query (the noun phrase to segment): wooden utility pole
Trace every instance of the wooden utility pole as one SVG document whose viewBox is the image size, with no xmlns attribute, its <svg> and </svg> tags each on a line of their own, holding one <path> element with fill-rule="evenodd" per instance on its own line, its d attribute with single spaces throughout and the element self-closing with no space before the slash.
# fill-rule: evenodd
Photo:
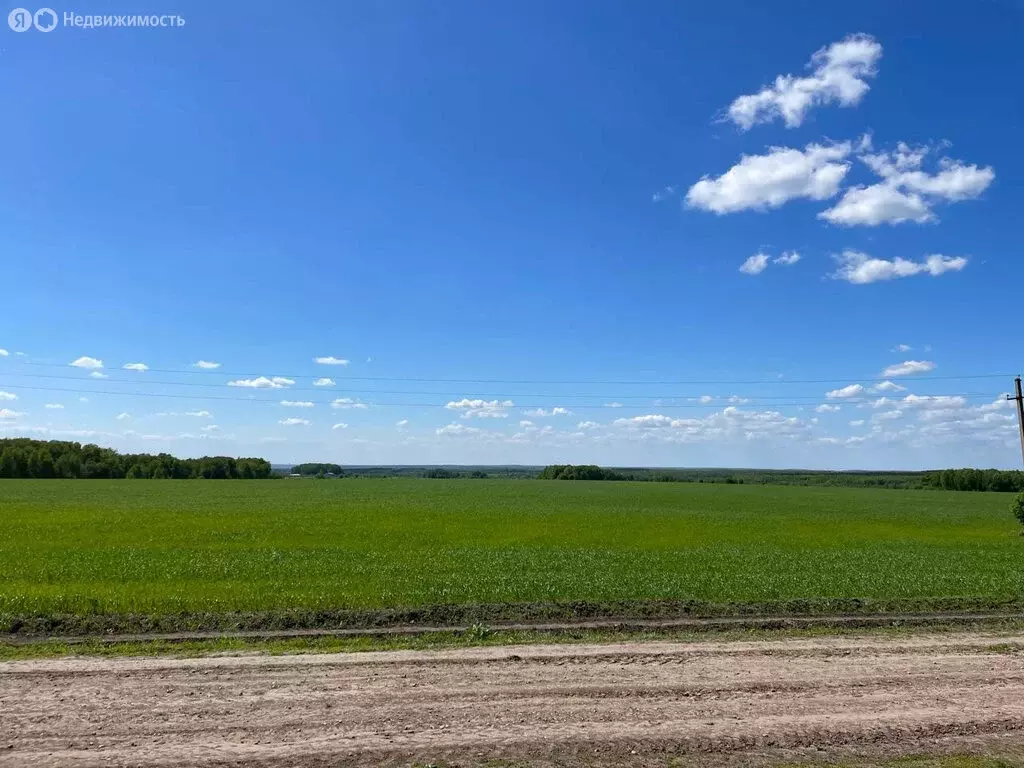
<svg viewBox="0 0 1024 768">
<path fill-rule="evenodd" d="M 1022 381 L 1020 376 L 1015 377 L 1015 396 L 1007 395 L 1006 400 L 1016 400 L 1017 411 L 1022 453 L 1022 458 L 1024 458 L 1024 395 L 1022 395 Z"/>
</svg>

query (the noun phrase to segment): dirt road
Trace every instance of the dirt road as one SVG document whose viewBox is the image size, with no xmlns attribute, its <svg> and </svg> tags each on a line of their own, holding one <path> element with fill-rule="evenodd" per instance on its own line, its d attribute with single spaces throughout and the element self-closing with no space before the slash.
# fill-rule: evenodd
<svg viewBox="0 0 1024 768">
<path fill-rule="evenodd" d="M 665 764 L 667 754 L 723 752 L 746 757 L 804 749 L 920 750 L 930 745 L 978 747 L 991 740 L 1024 745 L 1024 651 L 1024 635 L 997 638 L 967 633 L 887 639 L 882 638 L 516 647 L 447 651 L 193 659 L 73 659 L 0 663 L 0 766 L 74 765 L 339 765 L 448 761 L 464 765 L 495 757 L 556 760 L 561 764 Z"/>
</svg>

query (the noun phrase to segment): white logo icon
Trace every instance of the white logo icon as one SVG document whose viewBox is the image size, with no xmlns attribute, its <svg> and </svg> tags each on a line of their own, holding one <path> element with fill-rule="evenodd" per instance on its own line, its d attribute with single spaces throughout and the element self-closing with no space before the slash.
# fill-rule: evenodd
<svg viewBox="0 0 1024 768">
<path fill-rule="evenodd" d="M 43 7 L 37 10 L 33 18 L 35 28 L 42 32 L 49 32 L 56 28 L 57 24 L 57 17 L 56 12 L 52 9 Z"/>
<path fill-rule="evenodd" d="M 31 29 L 33 22 L 33 14 L 25 8 L 16 8 L 11 10 L 8 16 L 8 23 L 10 28 L 16 32 L 23 32 Z"/>
</svg>

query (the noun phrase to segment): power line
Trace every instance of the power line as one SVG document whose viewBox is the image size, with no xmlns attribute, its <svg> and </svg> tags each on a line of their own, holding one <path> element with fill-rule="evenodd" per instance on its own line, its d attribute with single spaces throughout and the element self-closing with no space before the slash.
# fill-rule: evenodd
<svg viewBox="0 0 1024 768">
<path fill-rule="evenodd" d="M 144 397 L 201 400 L 222 400 L 242 403 L 263 402 L 279 404 L 282 396 L 287 396 L 289 390 L 282 388 L 279 396 L 272 398 L 246 397 L 199 394 L 195 395 L 145 392 L 122 392 L 105 390 L 17 385 L 7 385 L 14 389 L 71 393 L 81 395 L 109 395 L 123 397 Z M 403 403 L 389 402 L 366 403 L 354 401 L 337 407 L 340 409 L 347 408 L 375 407 L 439 408 L 458 409 L 448 408 L 448 403 Z M 724 404 L 700 403 L 675 404 L 657 403 L 649 406 L 654 408 L 671 409 L 690 408 L 697 409 L 717 408 Z M 532 409 L 560 407 L 559 403 L 532 404 L 528 403 L 516 403 L 509 406 L 498 404 L 498 408 L 517 408 Z M 816 398 L 809 402 L 788 402 L 763 404 L 772 407 L 788 407 L 809 406 L 821 399 Z M 596 405 L 578 404 L 571 404 L 571 408 L 584 409 L 600 409 L 619 410 L 620 407 L 607 404 Z M 833 403 L 837 405 L 847 404 L 855 405 L 873 402 L 871 398 L 859 399 L 849 398 Z M 731 404 L 726 400 L 725 405 L 758 405 L 753 398 L 742 398 Z M 982 397 L 997 397 L 1003 394 L 980 394 L 968 396 L 972 399 Z M 332 401 L 311 401 L 315 405 L 332 406 Z M 899 404 L 900 400 L 890 400 L 893 405 Z"/>
<path fill-rule="evenodd" d="M 351 381 L 384 381 L 430 383 L 474 384 L 573 385 L 589 384 L 602 386 L 673 385 L 719 385 L 782 384 L 826 384 L 855 381 L 868 382 L 880 382 L 895 376 L 853 376 L 817 379 L 777 379 L 717 380 L 706 379 L 664 380 L 585 380 L 471 378 L 445 378 L 362 376 L 341 375 L 336 372 L 325 371 L 318 374 L 244 373 L 215 370 L 147 368 L 147 372 L 197 375 L 216 375 L 230 377 L 281 377 L 293 379 L 305 379 L 328 378 L 332 375 Z M 914 376 L 906 380 L 921 381 L 988 379 L 1011 377 L 1012 373 L 926 376 Z M 14 364 L 54 368 L 68 368 L 67 364 L 44 363 L 28 361 L 14 361 Z"/>
<path fill-rule="evenodd" d="M 599 398 L 610 400 L 646 400 L 695 398 L 695 394 L 609 394 L 605 393 L 589 394 L 513 393 L 451 391 L 447 392 L 410 390 L 353 389 L 333 387 L 297 387 L 288 385 L 278 388 L 283 392 L 304 392 L 379 395 L 383 394 L 390 395 L 401 394 L 405 395 L 448 396 L 457 398 L 490 397 L 501 398 L 524 397 L 548 397 L 560 399 Z M 105 378 L 97 380 L 110 384 L 130 384 L 136 386 L 161 386 L 223 389 L 228 385 L 224 383 L 186 382 L 145 379 L 141 377 L 123 378 Z M 741 395 L 734 393 L 728 395 L 709 396 L 718 401 L 726 401 L 731 398 L 750 400 L 803 399 L 813 402 L 821 401 L 824 396 L 812 395 Z M 71 380 L 81 382 L 93 381 L 84 377 L 53 374 L 8 373 L 4 376 L 18 378 Z M 982 397 L 997 397 L 1006 393 L 961 392 L 951 393 L 945 396 Z M 235 390 L 245 390 L 238 386 Z"/>
</svg>

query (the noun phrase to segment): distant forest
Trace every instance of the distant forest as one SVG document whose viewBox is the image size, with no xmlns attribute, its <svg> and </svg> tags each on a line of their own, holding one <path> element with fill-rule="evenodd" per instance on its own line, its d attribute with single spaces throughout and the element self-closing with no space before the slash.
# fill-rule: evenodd
<svg viewBox="0 0 1024 768">
<path fill-rule="evenodd" d="M 0 439 L 0 478 L 75 479 L 261 479 L 273 477 L 270 462 L 260 458 L 205 457 L 195 459 L 180 459 L 167 454 L 121 454 L 114 450 L 90 444 L 82 445 L 76 442 L 44 441 L 25 438 Z"/>
</svg>

